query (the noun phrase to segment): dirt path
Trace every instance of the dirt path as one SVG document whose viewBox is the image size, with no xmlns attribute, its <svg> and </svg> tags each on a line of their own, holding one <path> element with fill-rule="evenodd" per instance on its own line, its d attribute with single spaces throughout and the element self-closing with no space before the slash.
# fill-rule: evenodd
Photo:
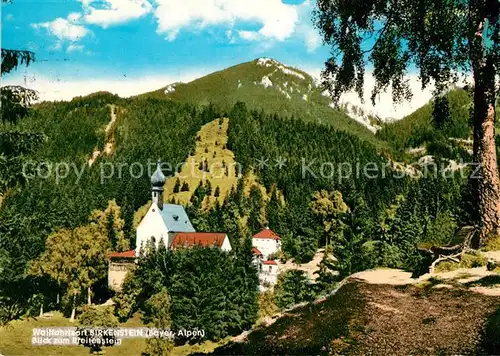
<svg viewBox="0 0 500 356">
<path fill-rule="evenodd" d="M 116 121 L 116 106 L 112 104 L 109 104 L 110 110 L 110 121 L 107 125 L 105 129 L 106 141 L 103 151 L 97 150 L 94 151 L 88 161 L 89 166 L 93 166 L 92 165 L 100 155 L 104 153 L 104 154 L 109 155 L 112 151 L 114 143 L 113 135 L 111 133 L 112 128 Z"/>
<path fill-rule="evenodd" d="M 318 276 L 315 272 L 319 270 L 318 264 L 321 262 L 324 253 L 324 249 L 319 249 L 316 253 L 311 261 L 307 263 L 303 264 L 296 264 L 290 260 L 285 263 L 279 263 L 279 269 L 280 273 L 289 270 L 299 270 L 303 271 L 314 281 Z"/>
<path fill-rule="evenodd" d="M 434 284 L 433 288 L 453 288 L 457 284 L 468 287 L 472 291 L 486 295 L 500 296 L 500 275 L 498 272 L 488 271 L 485 266 L 474 268 L 461 268 L 450 272 L 430 273 L 425 274 L 417 278 L 412 278 L 411 273 L 395 269 L 378 269 L 360 272 L 352 275 L 349 278 L 359 279 L 367 283 L 372 284 L 403 285 L 410 285 L 430 283 Z M 490 278 L 493 282 L 486 286 L 481 285 L 480 281 L 486 278 Z M 498 278 L 498 283 L 492 280 Z"/>
</svg>

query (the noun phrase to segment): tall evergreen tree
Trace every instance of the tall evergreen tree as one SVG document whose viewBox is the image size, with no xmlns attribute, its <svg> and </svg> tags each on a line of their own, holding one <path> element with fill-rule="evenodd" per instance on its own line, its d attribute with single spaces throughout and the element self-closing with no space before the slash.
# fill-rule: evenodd
<svg viewBox="0 0 500 356">
<path fill-rule="evenodd" d="M 312 301 L 314 298 L 314 292 L 310 282 L 304 272 L 299 270 L 288 270 L 278 276 L 278 281 L 275 287 L 275 291 L 277 304 L 280 308 L 284 309 L 305 301 Z"/>
<path fill-rule="evenodd" d="M 262 193 L 259 187 L 253 185 L 250 190 L 249 198 L 248 202 L 249 208 L 249 213 L 248 220 L 247 224 L 252 233 L 254 234 L 261 230 L 264 226 L 266 221 L 263 215 L 265 206 Z"/>
<path fill-rule="evenodd" d="M 181 184 L 179 178 L 177 178 L 173 189 L 173 193 L 179 193 L 181 186 Z"/>
<path fill-rule="evenodd" d="M 229 279 L 231 285 L 228 292 L 229 307 L 234 312 L 228 311 L 228 318 L 227 322 L 231 325 L 230 334 L 236 334 L 242 331 L 247 330 L 254 324 L 257 319 L 258 313 L 258 293 L 259 281 L 257 268 L 253 261 L 252 244 L 251 235 L 243 236 L 243 242 L 237 251 L 232 261 L 232 278 Z"/>
<path fill-rule="evenodd" d="M 432 120 L 434 127 L 438 130 L 443 129 L 445 125 L 451 121 L 450 115 L 451 116 L 448 99 L 446 95 L 442 96 L 438 96 L 434 98 L 433 105 Z"/>
<path fill-rule="evenodd" d="M 172 322 L 171 313 L 171 299 L 166 290 L 163 290 L 149 298 L 146 303 L 146 309 L 147 311 L 145 321 L 147 323 L 152 323 L 154 327 L 160 330 L 168 330 L 171 326 Z M 146 349 L 144 353 L 145 355 L 156 356 L 166 356 L 170 355 L 174 345 L 173 340 L 165 337 L 154 337 L 146 340 Z"/>
</svg>

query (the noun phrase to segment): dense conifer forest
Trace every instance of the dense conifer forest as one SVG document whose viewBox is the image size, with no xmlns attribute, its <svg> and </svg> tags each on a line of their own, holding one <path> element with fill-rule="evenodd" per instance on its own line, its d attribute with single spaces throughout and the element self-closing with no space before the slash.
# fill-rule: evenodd
<svg viewBox="0 0 500 356">
<path fill-rule="evenodd" d="M 29 173 L 39 175 L 7 189 L 0 211 L 0 277 L 5 319 L 38 310 L 41 295 L 43 305 L 54 306 L 59 294 L 68 313 L 72 310 L 71 290 L 81 289 L 76 304 L 85 302 L 85 290 L 91 286 L 95 300 L 105 300 L 109 295 L 105 287 L 105 274 L 97 274 L 93 280 L 56 277 L 34 267 L 34 260 L 47 270 L 52 260 L 41 257 L 48 245 L 48 236 L 62 237 L 74 228 L 81 234 L 102 234 L 114 237 L 121 235 L 125 242 L 102 245 L 103 251 L 119 250 L 121 246 L 135 247 L 134 214 L 150 200 L 149 178 L 158 158 L 172 165 L 164 167 L 164 174 L 172 176 L 177 170 L 176 165 L 186 161 L 195 147 L 197 133 L 202 125 L 222 117 L 229 117 L 228 148 L 242 168 L 239 182 L 221 202 L 209 207 L 202 205 L 205 196 L 215 194 L 217 188 L 200 184 L 186 208 L 198 231 L 226 231 L 236 252 L 229 255 L 214 251 L 207 255 L 207 264 L 225 265 L 225 269 L 209 274 L 192 272 L 200 278 L 196 300 L 205 300 L 207 291 L 203 286 L 208 281 L 219 287 L 220 295 L 245 295 L 244 313 L 233 319 L 235 305 L 214 302 L 209 316 L 185 307 L 183 297 L 194 280 L 174 271 L 201 267 L 188 261 L 199 261 L 200 250 L 172 253 L 160 251 L 143 258 L 134 274 L 125 285 L 126 297 L 117 296 L 118 314 L 125 321 L 136 309 L 147 313 L 148 300 L 166 288 L 170 297 L 174 327 L 203 324 L 212 331 L 210 339 L 217 340 L 245 329 L 257 319 L 256 282 L 250 271 L 248 237 L 268 225 L 282 237 L 283 252 L 278 258 L 302 263 L 310 261 L 318 249 L 326 246 L 339 262 L 322 269 L 320 290 L 310 291 L 301 276 L 291 276 L 300 282 L 289 284 L 283 279 L 282 304 L 307 300 L 311 295 L 331 288 L 334 281 L 328 274 L 333 267 L 342 276 L 358 271 L 379 266 L 403 268 L 418 274 L 426 271 L 429 261 L 421 249 L 448 243 L 460 225 L 474 222 L 467 181 L 458 174 L 431 171 L 427 176 L 415 177 L 396 170 L 391 159 L 408 146 L 420 144 L 425 141 L 418 133 L 410 139 L 392 140 L 399 135 L 395 124 L 388 125 L 379 135 L 393 145 L 390 151 L 354 135 L 323 124 L 251 109 L 239 101 L 228 112 L 211 105 L 202 107 L 154 98 L 122 99 L 107 93 L 98 93 L 69 102 L 37 104 L 27 117 L 15 124 L 3 123 L 2 130 L 6 132 L 30 132 L 43 136 L 42 143 L 18 156 L 4 136 L 1 143 L 18 169 L 28 162 Z M 244 180 L 253 174 L 268 194 L 253 186 L 247 193 Z M 309 290 L 302 299 L 291 299 L 291 284 Z M 104 130 L 114 109 L 117 119 L 108 132 Z M 234 275 L 235 284 L 222 287 L 228 274 Z M 67 163 L 69 168 L 59 167 L 59 177 L 55 176 L 56 163 Z M 94 151 L 102 152 L 90 166 L 88 161 Z M 103 153 L 105 142 L 113 142 L 111 152 Z M 373 169 L 368 176 L 362 169 L 368 165 Z M 209 319 L 221 322 L 208 325 Z M 177 267 L 167 269 L 165 263 Z"/>
</svg>

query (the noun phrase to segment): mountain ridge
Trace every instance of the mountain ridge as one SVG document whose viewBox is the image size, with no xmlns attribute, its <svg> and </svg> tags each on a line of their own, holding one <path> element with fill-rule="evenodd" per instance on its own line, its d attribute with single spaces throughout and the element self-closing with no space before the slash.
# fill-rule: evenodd
<svg viewBox="0 0 500 356">
<path fill-rule="evenodd" d="M 199 105 L 206 105 L 213 104 L 227 111 L 239 101 L 245 102 L 251 110 L 263 111 L 269 114 L 277 113 L 283 116 L 296 117 L 306 121 L 330 125 L 337 129 L 352 133 L 380 146 L 380 142 L 373 138 L 377 128 L 373 123 L 370 117 L 361 110 L 345 103 L 337 108 L 333 103 L 327 92 L 322 89 L 319 80 L 305 71 L 282 63 L 272 58 L 261 57 L 251 61 L 232 66 L 186 83 L 175 82 L 154 91 L 138 95 L 139 98 L 148 98 L 165 99 Z"/>
</svg>

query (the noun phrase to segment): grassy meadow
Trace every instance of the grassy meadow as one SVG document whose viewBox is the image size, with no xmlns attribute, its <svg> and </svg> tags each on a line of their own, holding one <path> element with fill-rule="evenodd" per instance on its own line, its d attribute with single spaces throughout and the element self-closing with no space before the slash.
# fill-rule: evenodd
<svg viewBox="0 0 500 356">
<path fill-rule="evenodd" d="M 31 344 L 32 331 L 34 328 L 53 327 L 70 327 L 76 325 L 72 323 L 59 312 L 54 312 L 53 317 L 49 319 L 41 318 L 33 318 L 14 321 L 5 327 L 0 327 L 0 354 L 4 356 L 54 356 L 58 355 L 65 356 L 81 356 L 89 354 L 89 349 L 83 346 L 40 346 Z M 134 356 L 140 356 L 145 349 L 145 339 L 125 339 L 120 346 L 108 347 L 104 348 L 105 355 L 110 356 L 117 356 L 121 355 Z M 207 352 L 212 352 L 215 348 L 224 344 L 224 340 L 218 343 L 208 341 L 200 345 L 183 345 L 174 348 L 171 354 L 173 356 L 186 356 L 192 353 Z M 133 318 L 120 325 L 122 327 L 145 327 L 137 313 Z"/>
</svg>

